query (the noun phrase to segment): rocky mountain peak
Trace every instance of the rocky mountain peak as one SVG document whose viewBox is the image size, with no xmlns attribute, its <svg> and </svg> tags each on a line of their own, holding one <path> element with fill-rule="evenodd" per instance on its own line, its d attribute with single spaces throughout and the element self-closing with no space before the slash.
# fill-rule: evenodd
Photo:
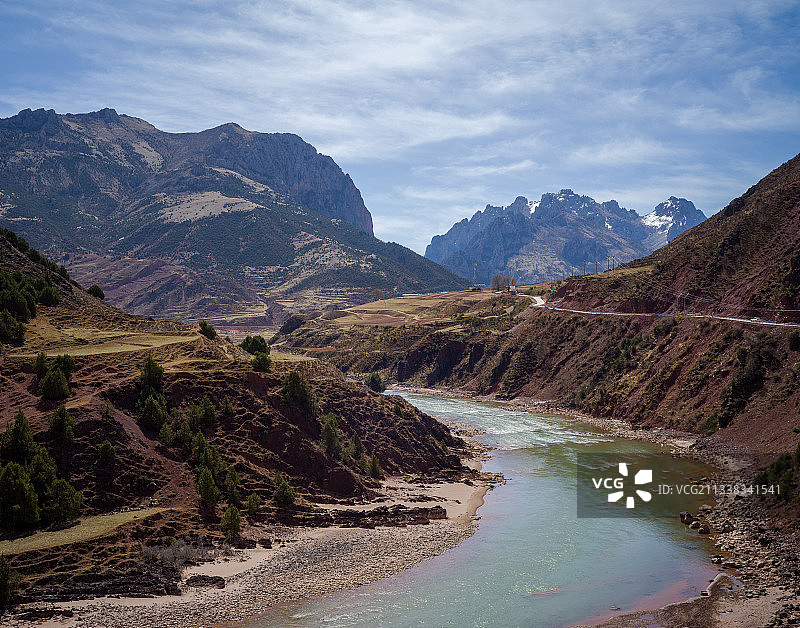
<svg viewBox="0 0 800 628">
<path fill-rule="evenodd" d="M 426 256 L 465 278 L 471 278 L 477 265 L 480 280 L 486 282 L 496 273 L 515 275 L 521 282 L 559 278 L 570 272 L 575 265 L 598 262 L 612 256 L 619 261 L 627 261 L 651 252 L 682 232 L 704 220 L 705 216 L 688 200 L 673 196 L 644 217 L 612 200 L 600 203 L 588 196 L 576 194 L 571 188 L 563 188 L 557 193 L 544 193 L 538 202 L 529 202 L 525 196 L 519 196 L 505 208 L 491 205 L 456 224 L 444 235 L 434 236 L 426 251 Z"/>
<path fill-rule="evenodd" d="M 684 231 L 703 222 L 706 218 L 705 214 L 696 208 L 692 202 L 684 198 L 670 196 L 667 200 L 657 205 L 652 212 L 642 217 L 642 222 L 654 231 L 651 237 L 653 244 L 658 244 L 653 248 L 659 248 L 679 235 Z"/>
</svg>

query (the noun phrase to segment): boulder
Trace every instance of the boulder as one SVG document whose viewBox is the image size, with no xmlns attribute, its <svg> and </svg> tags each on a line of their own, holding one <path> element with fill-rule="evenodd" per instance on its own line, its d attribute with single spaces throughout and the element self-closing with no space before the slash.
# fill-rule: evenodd
<svg viewBox="0 0 800 628">
<path fill-rule="evenodd" d="M 441 506 L 435 506 L 429 509 L 429 519 L 447 519 L 447 514 L 446 509 Z"/>
<path fill-rule="evenodd" d="M 243 537 L 237 537 L 232 543 L 233 546 L 238 549 L 254 549 L 256 546 L 256 541 L 251 539 L 241 538 Z"/>
<path fill-rule="evenodd" d="M 225 587 L 225 579 L 221 576 L 195 575 L 188 578 L 185 585 L 192 587 L 202 587 L 217 588 L 221 589 Z"/>
</svg>

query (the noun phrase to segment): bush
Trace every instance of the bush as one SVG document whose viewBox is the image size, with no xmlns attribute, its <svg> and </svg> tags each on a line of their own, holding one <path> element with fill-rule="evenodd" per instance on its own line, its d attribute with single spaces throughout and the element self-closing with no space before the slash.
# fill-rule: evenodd
<svg viewBox="0 0 800 628">
<path fill-rule="evenodd" d="M 0 451 L 3 460 L 19 462 L 24 465 L 28 463 L 40 450 L 34 439 L 32 430 L 29 421 L 21 410 L 15 414 L 13 421 L 8 424 L 5 432 L 0 440 Z"/>
<path fill-rule="evenodd" d="M 138 379 L 138 384 L 140 388 L 140 398 L 146 397 L 155 392 L 161 393 L 164 371 L 163 367 L 159 366 L 152 356 L 148 354 L 140 366 L 140 375 Z"/>
<path fill-rule="evenodd" d="M 261 335 L 256 335 L 252 336 L 247 336 L 243 342 L 239 346 L 246 351 L 254 355 L 258 353 L 263 353 L 269 355 L 270 351 L 270 347 Z"/>
<path fill-rule="evenodd" d="M 192 405 L 187 413 L 190 427 L 195 428 L 201 425 L 210 425 L 216 422 L 217 418 L 216 409 L 208 396 L 206 395 L 197 403 Z"/>
<path fill-rule="evenodd" d="M 788 469 L 781 477 L 778 486 L 778 498 L 785 501 L 789 501 L 792 496 L 794 480 L 794 474 L 792 469 Z"/>
<path fill-rule="evenodd" d="M 49 488 L 42 510 L 42 518 L 45 523 L 59 523 L 73 520 L 79 516 L 82 503 L 83 495 L 75 489 L 65 479 L 56 479 Z"/>
<path fill-rule="evenodd" d="M 259 495 L 254 493 L 248 496 L 246 510 L 247 508 L 247 514 L 252 517 L 252 516 L 256 515 L 261 506 L 262 501 Z"/>
<path fill-rule="evenodd" d="M 379 373 L 371 373 L 365 380 L 367 387 L 376 392 L 382 393 L 386 390 L 386 386 Z"/>
<path fill-rule="evenodd" d="M 266 372 L 270 370 L 272 364 L 272 360 L 267 353 L 257 352 L 251 362 L 252 367 L 254 371 L 259 372 Z"/>
<path fill-rule="evenodd" d="M 196 483 L 196 489 L 200 497 L 202 504 L 208 507 L 214 507 L 217 503 L 219 498 L 220 492 L 215 483 L 212 473 L 207 467 L 203 467 Z"/>
<path fill-rule="evenodd" d="M 169 419 L 169 414 L 167 407 L 166 400 L 162 394 L 156 392 L 151 394 L 143 401 L 137 403 L 138 409 L 137 420 L 140 426 L 154 431 L 159 432 L 164 424 Z"/>
<path fill-rule="evenodd" d="M 316 413 L 317 408 L 313 393 L 308 381 L 302 372 L 292 370 L 283 381 L 282 390 L 283 397 L 287 402 L 299 405 L 303 410 L 306 415 L 311 415 Z"/>
<path fill-rule="evenodd" d="M 185 416 L 178 409 L 172 408 L 169 419 L 165 422 L 159 432 L 159 438 L 166 446 L 171 447 L 176 445 L 183 447 L 189 445 L 192 441 L 193 437 L 191 429 Z"/>
<path fill-rule="evenodd" d="M 728 426 L 733 418 L 746 406 L 749 399 L 755 392 L 762 388 L 767 367 L 773 360 L 774 347 L 769 339 L 763 335 L 759 335 L 751 344 L 749 350 L 741 346 L 737 351 L 738 369 L 734 372 L 730 383 L 723 391 L 723 397 L 718 420 L 720 429 Z"/>
<path fill-rule="evenodd" d="M 275 477 L 274 484 L 274 490 L 273 497 L 276 502 L 283 505 L 289 505 L 294 503 L 296 497 L 295 492 L 288 482 L 280 472 L 278 472 Z"/>
<path fill-rule="evenodd" d="M 238 504 L 240 498 L 238 488 L 240 481 L 240 476 L 233 467 L 230 467 L 226 475 L 225 484 L 227 500 L 229 504 Z"/>
<path fill-rule="evenodd" d="M 52 485 L 57 479 L 58 473 L 55 462 L 47 451 L 40 449 L 27 466 L 26 470 L 30 478 L 31 483 L 39 499 L 40 505 Z"/>
<path fill-rule="evenodd" d="M 338 436 L 338 425 L 336 417 L 332 414 L 323 416 L 324 422 L 321 432 L 321 439 L 322 445 L 327 454 L 337 459 L 341 457 L 342 451 L 342 446 Z"/>
<path fill-rule="evenodd" d="M 16 344 L 21 344 L 24 342 L 25 326 L 22 322 L 17 321 L 15 317 L 7 310 L 0 311 L 0 341 L 7 341 Z"/>
<path fill-rule="evenodd" d="M 72 356 L 66 354 L 64 355 L 57 355 L 54 359 L 51 368 L 57 368 L 62 372 L 67 379 L 69 379 L 74 371 L 75 367 L 75 362 Z"/>
<path fill-rule="evenodd" d="M 376 455 L 372 455 L 369 462 L 369 472 L 370 476 L 377 479 L 382 477 L 383 471 L 380 466 L 378 457 Z"/>
<path fill-rule="evenodd" d="M 226 540 L 232 540 L 239 534 L 241 525 L 241 518 L 240 513 L 237 507 L 233 505 L 230 505 L 225 512 L 221 521 L 221 527 L 226 536 Z"/>
<path fill-rule="evenodd" d="M 92 296 L 101 300 L 105 299 L 104 291 L 97 285 L 95 284 L 89 288 L 87 292 Z"/>
<path fill-rule="evenodd" d="M 789 335 L 789 346 L 790 350 L 795 351 L 800 351 L 800 333 L 796 330 Z"/>
<path fill-rule="evenodd" d="M 61 370 L 57 368 L 51 367 L 40 382 L 38 389 L 39 394 L 44 398 L 50 400 L 57 400 L 66 398 L 70 393 L 67 378 Z"/>
<path fill-rule="evenodd" d="M 40 515 L 38 497 L 28 474 L 23 466 L 15 462 L 10 462 L 0 470 L 0 524 L 4 530 L 11 531 L 26 530 L 36 528 L 40 521 Z"/>
<path fill-rule="evenodd" d="M 62 442 L 72 442 L 74 435 L 74 419 L 67 411 L 62 403 L 56 410 L 49 420 L 50 428 L 54 438 Z"/>
<path fill-rule="evenodd" d="M 18 572 L 12 568 L 10 563 L 4 555 L 0 555 L 0 608 L 7 606 L 9 602 L 13 599 L 21 584 L 22 578 Z"/>
<path fill-rule="evenodd" d="M 354 459 L 358 461 L 358 460 L 362 459 L 365 450 L 362 442 L 358 434 L 354 432 L 351 442 L 351 452 Z"/>
<path fill-rule="evenodd" d="M 193 443 L 194 453 L 198 463 L 198 467 L 208 469 L 214 478 L 221 476 L 225 469 L 225 465 L 222 460 L 217 450 L 212 446 L 208 442 L 202 434 L 198 433 L 195 437 Z"/>
<path fill-rule="evenodd" d="M 46 373 L 49 367 L 47 357 L 44 352 L 39 352 L 34 360 L 32 364 L 32 368 L 35 374 L 41 379 Z"/>
<path fill-rule="evenodd" d="M 201 334 L 212 340 L 216 338 L 217 333 L 214 327 L 205 321 L 201 321 L 199 325 L 200 331 Z"/>
<path fill-rule="evenodd" d="M 116 448 L 106 438 L 101 444 L 98 449 L 98 453 L 100 461 L 105 463 L 113 460 L 116 456 Z"/>
<path fill-rule="evenodd" d="M 219 412 L 223 417 L 228 418 L 232 418 L 235 412 L 234 408 L 228 396 L 226 396 L 221 403 L 219 407 Z"/>
<path fill-rule="evenodd" d="M 43 305 L 48 306 L 57 306 L 60 302 L 60 298 L 57 292 L 54 287 L 50 286 L 45 286 L 39 293 L 38 298 L 38 302 Z"/>
</svg>

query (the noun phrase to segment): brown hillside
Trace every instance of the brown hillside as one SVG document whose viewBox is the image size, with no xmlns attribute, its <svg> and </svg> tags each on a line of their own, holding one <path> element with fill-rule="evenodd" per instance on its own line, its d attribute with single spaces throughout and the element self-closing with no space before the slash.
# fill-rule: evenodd
<svg viewBox="0 0 800 628">
<path fill-rule="evenodd" d="M 62 301 L 55 307 L 39 306 L 37 316 L 28 323 L 24 346 L 4 345 L 0 357 L 0 433 L 21 409 L 30 421 L 37 442 L 54 457 L 60 474 L 85 495 L 82 517 L 153 505 L 162 510 L 114 530 L 102 543 L 90 542 L 63 546 L 56 551 L 14 551 L 14 545 L 4 549 L 25 578 L 24 599 L 120 592 L 161 592 L 173 590 L 178 571 L 151 560 L 153 552 L 145 548 L 175 539 L 192 539 L 201 544 L 220 539 L 219 518 L 226 505 L 223 473 L 216 478 L 224 494 L 216 509 L 200 509 L 195 485 L 197 461 L 190 445 L 166 445 L 157 433 L 137 423 L 138 374 L 143 358 L 149 354 L 164 368 L 163 391 L 170 407 L 185 412 L 206 397 L 216 406 L 216 419 L 197 428 L 219 453 L 226 468 L 234 468 L 240 476 L 239 492 L 243 499 L 255 492 L 265 503 L 257 520 L 291 522 L 325 519 L 315 503 L 374 499 L 381 494 L 381 485 L 346 454 L 339 461 L 326 453 L 319 442 L 325 413 L 337 415 L 340 439 L 345 444 L 357 433 L 368 455 L 376 455 L 386 473 L 452 474 L 463 470 L 457 456 L 447 453 L 441 443 L 457 448 L 462 444 L 447 428 L 398 397 L 379 395 L 351 382 L 326 363 L 273 352 L 273 364 L 269 373 L 253 373 L 250 355 L 228 341 L 201 336 L 193 326 L 129 315 L 102 303 L 65 278 L 52 277 Z M 37 390 L 39 379 L 30 365 L 40 350 L 51 356 L 69 353 L 77 364 L 70 380 L 71 393 L 63 402 L 75 421 L 73 442 L 56 442 L 47 421 L 61 401 L 42 400 Z M 284 399 L 281 382 L 291 370 L 300 370 L 308 379 L 320 411 L 312 415 Z M 35 275 L 48 272 L 0 238 L 0 269 Z M 280 471 L 297 491 L 297 503 L 288 508 L 273 501 L 274 477 Z M 97 449 L 106 438 L 117 449 L 115 458 L 103 463 Z M 220 409 L 226 396 L 234 409 L 226 416 Z"/>
<path fill-rule="evenodd" d="M 597 316 L 555 311 L 531 306 L 529 296 L 502 296 L 483 292 L 440 295 L 438 309 L 428 297 L 423 311 L 417 297 L 394 299 L 347 310 L 335 318 L 317 317 L 277 342 L 317 355 L 321 354 L 347 372 L 366 373 L 377 370 L 396 382 L 461 389 L 508 398 L 524 397 L 551 401 L 595 415 L 624 419 L 638 426 L 664 426 L 702 434 L 713 433 L 712 440 L 721 440 L 762 452 L 783 452 L 797 445 L 800 438 L 792 429 L 800 424 L 798 409 L 800 385 L 800 336 L 797 330 L 706 318 L 674 316 Z M 370 312 L 392 312 L 398 321 L 389 325 Z"/>
<path fill-rule="evenodd" d="M 691 229 L 649 256 L 625 265 L 615 272 L 569 282 L 556 295 L 564 300 L 557 304 L 567 307 L 586 306 L 617 311 L 634 311 L 669 312 L 684 311 L 723 314 L 731 316 L 757 316 L 769 320 L 800 320 L 798 313 L 785 310 L 800 310 L 800 155 L 772 172 L 713 217 Z"/>
</svg>

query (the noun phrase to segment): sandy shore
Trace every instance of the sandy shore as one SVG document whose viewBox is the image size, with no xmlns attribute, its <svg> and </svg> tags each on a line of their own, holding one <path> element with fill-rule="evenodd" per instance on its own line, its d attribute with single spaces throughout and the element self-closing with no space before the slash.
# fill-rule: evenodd
<svg viewBox="0 0 800 628">
<path fill-rule="evenodd" d="M 408 482 L 408 478 L 388 478 L 383 486 L 386 499 L 376 504 L 351 506 L 356 509 L 399 504 L 415 507 L 443 506 L 447 512 L 447 519 L 433 520 L 429 524 L 403 527 L 351 528 L 302 528 L 279 526 L 264 526 L 248 529 L 246 535 L 252 538 L 273 538 L 273 549 L 230 550 L 227 556 L 184 570 L 181 586 L 184 595 L 152 598 L 130 598 L 108 597 L 70 602 L 26 605 L 20 609 L 56 609 L 74 614 L 70 617 L 59 615 L 50 620 L 33 622 L 6 617 L 1 625 L 18 626 L 39 626 L 170 627 L 206 625 L 240 620 L 259 614 L 272 605 L 357 587 L 392 575 L 454 547 L 473 534 L 478 524 L 477 510 L 484 502 L 484 496 L 500 478 L 486 476 L 486 480 L 424 484 Z M 188 587 L 185 580 L 194 575 L 222 576 L 225 580 L 224 589 Z M 481 463 L 474 458 L 465 462 L 477 468 Z"/>
</svg>

